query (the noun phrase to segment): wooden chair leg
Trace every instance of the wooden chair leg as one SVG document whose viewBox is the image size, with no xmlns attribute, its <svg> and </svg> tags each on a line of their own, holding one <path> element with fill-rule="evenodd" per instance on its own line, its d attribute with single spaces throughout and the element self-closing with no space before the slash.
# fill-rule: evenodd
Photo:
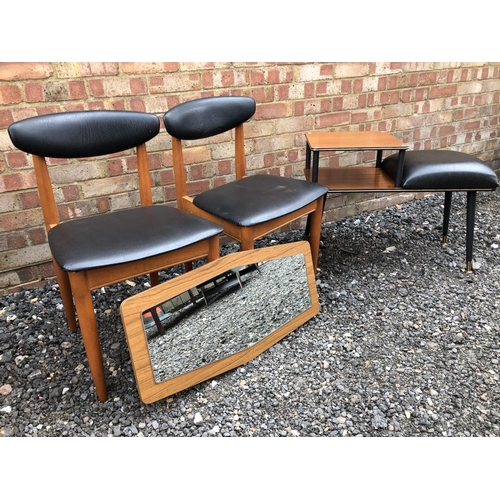
<svg viewBox="0 0 500 500">
<path fill-rule="evenodd" d="M 86 274 L 83 272 L 69 273 L 70 282 L 73 290 L 73 294 L 81 332 L 89 364 L 89 366 L 95 385 L 98 398 L 102 402 L 107 401 L 107 392 L 103 361 L 93 304 L 90 290 L 87 285 Z"/>
<path fill-rule="evenodd" d="M 63 271 L 53 259 L 53 263 L 64 309 L 69 327 L 72 332 L 77 332 L 77 326 L 75 310 L 75 306 L 73 300 L 73 296 L 70 281 L 67 272 Z"/>
<path fill-rule="evenodd" d="M 157 286 L 159 283 L 159 275 L 158 271 L 155 271 L 150 273 L 150 281 L 151 287 Z"/>
<path fill-rule="evenodd" d="M 310 235 L 311 218 L 311 214 L 308 214 L 306 222 L 306 226 L 304 232 L 304 239 L 308 240 Z"/>
<path fill-rule="evenodd" d="M 216 235 L 209 240 L 209 251 L 207 257 L 207 262 L 210 262 L 216 260 L 220 257 L 220 242 L 219 235 Z"/>
<path fill-rule="evenodd" d="M 254 239 L 253 235 L 252 228 L 243 228 L 241 235 L 242 233 L 242 235 L 240 243 L 240 249 L 241 251 L 250 250 L 254 249 Z"/>
<path fill-rule="evenodd" d="M 308 214 L 304 233 L 304 237 L 305 239 L 309 239 L 311 227 L 311 222 L 312 214 Z M 322 212 L 324 213 L 324 211 L 328 194 L 329 193 L 326 193 L 323 198 Z"/>
<path fill-rule="evenodd" d="M 447 191 L 445 194 L 444 215 L 443 220 L 443 237 L 442 244 L 445 245 L 447 244 L 447 237 L 448 233 L 449 223 L 451 208 L 452 196 L 453 192 Z"/>
<path fill-rule="evenodd" d="M 322 197 L 317 200 L 316 210 L 311 214 L 310 225 L 309 243 L 311 248 L 312 259 L 315 273 L 318 265 L 319 255 L 319 249 L 321 233 L 322 222 L 323 216 L 323 210 L 324 198 Z"/>
</svg>

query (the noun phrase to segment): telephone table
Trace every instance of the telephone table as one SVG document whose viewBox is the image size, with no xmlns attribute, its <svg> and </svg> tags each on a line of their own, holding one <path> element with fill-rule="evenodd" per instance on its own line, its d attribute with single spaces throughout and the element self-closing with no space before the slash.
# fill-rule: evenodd
<svg viewBox="0 0 500 500">
<path fill-rule="evenodd" d="M 306 133 L 306 159 L 305 176 L 307 180 L 320 183 L 328 187 L 330 192 L 391 191 L 401 191 L 405 151 L 409 148 L 406 144 L 387 132 L 372 131 L 348 132 L 314 132 Z M 319 156 L 322 151 L 365 151 L 377 151 L 376 166 L 328 167 L 319 167 Z M 396 179 L 392 178 L 380 168 L 382 160 L 382 154 L 384 150 L 398 151 L 398 167 Z M 311 166 L 311 152 L 312 154 L 312 169 Z"/>
</svg>

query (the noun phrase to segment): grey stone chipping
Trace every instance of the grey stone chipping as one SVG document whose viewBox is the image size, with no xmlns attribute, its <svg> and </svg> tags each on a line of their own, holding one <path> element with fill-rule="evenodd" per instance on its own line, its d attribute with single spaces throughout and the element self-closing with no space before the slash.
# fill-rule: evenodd
<svg viewBox="0 0 500 500">
<path fill-rule="evenodd" d="M 441 247 L 443 194 L 436 194 L 414 202 L 348 217 L 323 226 L 317 285 L 321 304 L 321 313 L 264 353 L 245 365 L 148 406 L 139 399 L 119 311 L 121 301 L 149 286 L 143 278 L 93 292 L 108 384 L 109 400 L 101 404 L 96 397 L 80 334 L 68 331 L 56 282 L 0 297 L 0 434 L 4 436 L 326 436 L 500 436 L 500 297 L 500 248 L 499 197 L 497 193 L 478 193 L 474 247 L 474 274 L 465 274 L 465 194 L 454 195 L 447 247 Z M 304 238 L 301 230 L 272 235 L 258 242 L 258 246 L 274 245 Z M 162 281 L 173 277 L 172 271 L 162 273 Z M 230 244 L 223 251 L 235 251 Z"/>
</svg>

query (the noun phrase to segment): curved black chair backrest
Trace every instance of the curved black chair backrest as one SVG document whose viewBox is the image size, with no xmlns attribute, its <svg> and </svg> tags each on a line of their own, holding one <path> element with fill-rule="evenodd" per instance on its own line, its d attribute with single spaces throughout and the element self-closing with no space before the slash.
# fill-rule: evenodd
<svg viewBox="0 0 500 500">
<path fill-rule="evenodd" d="M 116 153 L 141 145 L 154 137 L 159 133 L 160 121 L 156 115 L 142 112 L 106 110 L 94 110 L 88 111 L 64 112 L 33 117 L 18 121 L 9 126 L 8 131 L 13 145 L 20 150 L 37 156 L 59 158 L 76 158 L 98 156 Z"/>
<path fill-rule="evenodd" d="M 256 108 L 256 104 L 253 98 L 241 96 L 221 96 L 196 99 L 177 105 L 165 113 L 163 119 L 167 132 L 176 139 L 187 140 L 200 139 L 210 137 L 232 129 L 246 121 L 254 115 Z"/>
</svg>

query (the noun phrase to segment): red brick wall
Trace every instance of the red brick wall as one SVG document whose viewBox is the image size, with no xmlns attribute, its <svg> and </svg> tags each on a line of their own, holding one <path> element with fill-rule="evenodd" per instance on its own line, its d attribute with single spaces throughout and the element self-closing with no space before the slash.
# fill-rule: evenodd
<svg viewBox="0 0 500 500">
<path fill-rule="evenodd" d="M 204 96 L 231 94 L 253 96 L 257 102 L 257 112 L 246 128 L 247 167 L 250 173 L 262 170 L 281 175 L 302 177 L 305 151 L 304 132 L 314 130 L 386 130 L 407 143 L 410 149 L 453 149 L 476 155 L 496 170 L 500 168 L 499 108 L 500 92 L 500 63 L 120 63 L 0 63 L 0 289 L 5 290 L 53 275 L 30 156 L 13 149 L 6 128 L 13 122 L 27 117 L 54 112 L 90 109 L 128 109 L 162 114 L 171 107 L 181 102 Z M 120 209 L 137 204 L 135 166 L 130 157 L 122 156 L 109 161 L 89 162 L 52 160 L 51 172 L 62 219 Z M 191 194 L 232 179 L 231 146 L 226 140 L 217 139 L 191 148 L 186 156 Z M 175 203 L 169 135 L 163 131 L 149 145 L 155 203 Z M 330 220 L 367 210 L 377 209 L 415 197 L 410 194 L 389 197 L 357 194 L 329 196 L 325 219 Z M 324 163 L 347 165 L 374 161 L 372 154 L 352 153 L 322 158 Z"/>
</svg>

